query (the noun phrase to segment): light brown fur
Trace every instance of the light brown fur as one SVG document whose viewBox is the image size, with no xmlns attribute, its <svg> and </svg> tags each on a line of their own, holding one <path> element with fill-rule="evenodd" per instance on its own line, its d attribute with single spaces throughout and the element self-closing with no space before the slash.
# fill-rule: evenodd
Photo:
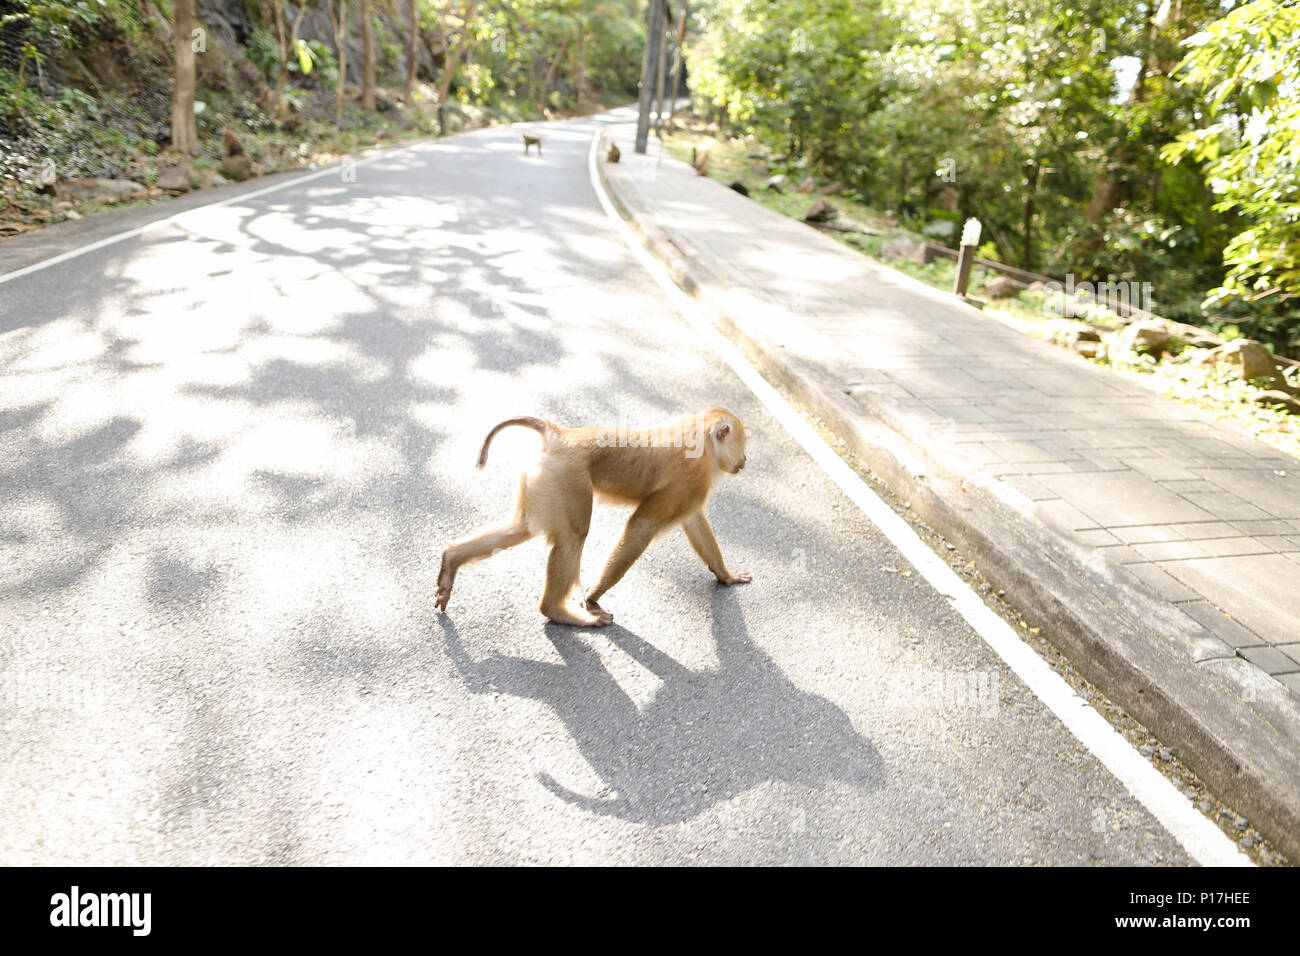
<svg viewBox="0 0 1300 956">
<path fill-rule="evenodd" d="M 523 142 L 525 146 L 525 156 L 529 155 L 530 147 L 534 145 L 538 148 L 539 159 L 542 154 L 542 138 L 539 136 L 531 136 L 527 134 L 521 134 Z"/>
<path fill-rule="evenodd" d="M 543 456 L 536 468 L 521 477 L 513 516 L 503 524 L 485 529 L 444 549 L 434 605 L 445 611 L 458 568 L 543 533 L 551 546 L 541 612 L 553 622 L 581 626 L 602 626 L 614 620 L 597 602 L 621 578 L 658 534 L 680 523 L 690 544 L 721 584 L 748 583 L 750 576 L 728 572 L 703 508 L 720 473 L 736 474 L 746 465 L 744 427 L 730 411 L 718 408 L 637 430 L 592 427 L 567 429 L 538 418 L 520 417 L 501 422 L 486 436 L 477 465 L 484 467 L 490 443 L 501 429 L 517 425 L 534 429 L 543 437 Z M 583 545 L 589 529 L 593 501 L 636 506 L 594 589 L 587 593 L 581 608 L 571 607 L 566 600 L 577 587 Z"/>
</svg>

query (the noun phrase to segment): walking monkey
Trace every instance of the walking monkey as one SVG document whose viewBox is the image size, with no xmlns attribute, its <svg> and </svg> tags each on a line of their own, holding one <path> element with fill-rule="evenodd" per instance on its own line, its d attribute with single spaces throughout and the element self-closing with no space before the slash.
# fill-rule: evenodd
<svg viewBox="0 0 1300 956">
<path fill-rule="evenodd" d="M 505 427 L 520 426 L 533 429 L 542 436 L 543 454 L 536 468 L 521 476 L 514 514 L 507 521 L 449 545 L 443 552 L 434 605 L 445 612 L 458 568 L 543 533 L 551 545 L 541 612 L 553 622 L 577 626 L 604 626 L 614 618 L 598 604 L 601 597 L 618 582 L 656 536 L 679 523 L 693 548 L 722 585 L 749 582 L 749 574 L 734 574 L 727 569 L 703 508 L 720 474 L 736 474 L 746 465 L 744 425 L 726 409 L 717 408 L 643 429 L 585 427 L 568 429 L 536 417 L 517 417 L 500 422 L 486 435 L 476 467 L 484 467 L 492 439 Z M 596 585 L 576 608 L 567 603 L 570 593 L 579 588 L 580 561 L 595 501 L 636 506 Z"/>
<path fill-rule="evenodd" d="M 538 148 L 539 159 L 542 154 L 542 138 L 539 136 L 532 136 L 525 133 L 521 133 L 522 139 L 525 146 L 525 156 L 529 155 L 530 147 L 534 145 Z"/>
</svg>

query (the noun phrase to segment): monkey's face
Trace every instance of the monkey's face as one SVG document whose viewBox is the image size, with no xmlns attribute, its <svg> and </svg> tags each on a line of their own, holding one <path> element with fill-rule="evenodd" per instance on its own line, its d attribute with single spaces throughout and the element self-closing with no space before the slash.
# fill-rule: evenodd
<svg viewBox="0 0 1300 956">
<path fill-rule="evenodd" d="M 745 451 L 745 430 L 743 424 L 733 415 L 720 409 L 711 429 L 711 435 L 715 451 L 715 461 L 720 469 L 731 474 L 738 474 L 745 466 L 747 462 Z"/>
</svg>

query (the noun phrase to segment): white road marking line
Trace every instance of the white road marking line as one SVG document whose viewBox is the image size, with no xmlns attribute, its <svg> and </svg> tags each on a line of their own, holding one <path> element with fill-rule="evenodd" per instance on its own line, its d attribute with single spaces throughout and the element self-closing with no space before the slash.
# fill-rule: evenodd
<svg viewBox="0 0 1300 956">
<path fill-rule="evenodd" d="M 136 228 L 117 233 L 0 276 L 0 285 L 4 283 L 78 257 L 105 247 L 175 224 L 190 214 L 250 200 L 306 182 L 334 174 L 340 171 L 346 161 L 340 161 L 313 172 L 259 189 L 196 206 Z M 386 151 L 354 163 L 354 168 L 359 168 L 381 160 L 394 157 L 417 147 L 430 145 L 429 141 L 421 141 L 390 151 Z"/>
<path fill-rule="evenodd" d="M 738 348 L 721 334 L 698 305 L 677 286 L 615 209 L 602 184 L 597 167 L 600 131 L 593 135 L 588 157 L 588 174 L 600 204 L 621 238 L 681 315 L 756 396 L 779 423 L 937 591 L 950 600 L 954 609 L 1085 747 L 1150 812 L 1199 864 L 1207 866 L 1250 866 L 1253 862 L 1140 754 L 1059 675 L 938 556 L 923 543 L 912 528 L 885 503 L 758 372 Z"/>
</svg>

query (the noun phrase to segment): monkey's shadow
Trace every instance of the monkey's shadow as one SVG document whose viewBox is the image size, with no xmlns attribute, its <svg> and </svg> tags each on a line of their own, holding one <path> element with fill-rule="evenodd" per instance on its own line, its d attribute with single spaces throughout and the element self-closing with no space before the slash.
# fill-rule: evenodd
<svg viewBox="0 0 1300 956">
<path fill-rule="evenodd" d="M 814 789 L 835 781 L 868 791 L 883 783 L 881 760 L 873 744 L 856 732 L 846 714 L 828 700 L 799 689 L 749 637 L 733 590 L 720 588 L 714 593 L 712 634 L 720 661 L 715 669 L 689 670 L 642 638 L 616 624 L 585 634 L 610 641 L 663 681 L 649 706 L 640 710 L 574 628 L 548 624 L 545 631 L 564 661 L 560 664 L 494 654 L 482 660 L 470 659 L 450 618 L 439 616 L 448 652 L 467 687 L 474 693 L 505 693 L 546 702 L 561 719 L 588 763 L 604 782 L 603 796 L 574 793 L 543 772 L 540 782 L 563 800 L 596 813 L 652 824 L 680 823 L 761 783 L 778 780 Z"/>
</svg>

